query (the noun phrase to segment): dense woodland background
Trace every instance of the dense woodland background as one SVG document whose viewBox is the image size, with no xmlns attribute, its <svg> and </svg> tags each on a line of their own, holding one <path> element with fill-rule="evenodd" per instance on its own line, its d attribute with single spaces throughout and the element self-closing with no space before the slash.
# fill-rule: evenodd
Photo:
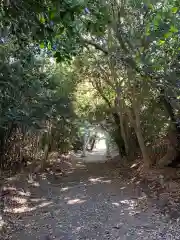
<svg viewBox="0 0 180 240">
<path fill-rule="evenodd" d="M 10 169 L 14 171 L 30 163 L 40 163 L 42 167 L 48 161 L 50 153 L 55 152 L 62 154 L 81 147 L 82 143 L 81 127 L 86 120 L 91 124 L 98 124 L 110 134 L 119 150 L 119 162 L 123 159 L 128 162 L 136 160 L 139 155 L 143 160 L 145 166 L 149 167 L 153 165 L 162 166 L 175 166 L 179 163 L 180 149 L 180 120 L 179 116 L 180 104 L 180 2 L 176 0 L 144 0 L 106 0 L 60 0 L 3 0 L 0 4 L 0 110 L 0 166 L 3 171 Z"/>
</svg>

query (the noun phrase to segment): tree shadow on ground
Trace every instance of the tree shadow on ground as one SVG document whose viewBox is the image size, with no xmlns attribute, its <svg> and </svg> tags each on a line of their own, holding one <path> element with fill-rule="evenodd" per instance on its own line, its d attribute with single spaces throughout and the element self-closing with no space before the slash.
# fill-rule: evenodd
<svg viewBox="0 0 180 240">
<path fill-rule="evenodd" d="M 60 177 L 58 172 L 52 172 L 50 171 L 34 175 L 29 175 L 21 174 L 12 178 L 6 179 L 6 183 L 4 187 L 4 219 L 7 223 L 7 227 L 3 235 L 3 239 L 21 240 L 44 239 L 62 239 L 66 240 L 71 239 L 118 239 L 117 236 L 131 236 L 132 234 L 140 239 L 145 236 L 149 236 L 149 228 L 155 234 L 160 223 L 156 216 L 154 217 L 149 212 L 149 205 L 147 197 L 138 186 L 134 188 L 129 181 L 124 182 L 122 176 L 118 173 L 115 177 L 107 164 L 84 164 L 81 162 L 77 162 L 77 167 L 73 169 L 64 177 Z M 158 211 L 154 207 L 153 211 Z M 152 224 L 154 220 L 157 224 Z"/>
</svg>

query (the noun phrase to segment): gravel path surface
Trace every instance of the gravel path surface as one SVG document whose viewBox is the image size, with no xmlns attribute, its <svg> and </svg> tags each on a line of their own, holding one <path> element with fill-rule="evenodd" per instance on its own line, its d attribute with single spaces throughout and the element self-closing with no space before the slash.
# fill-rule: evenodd
<svg viewBox="0 0 180 240">
<path fill-rule="evenodd" d="M 170 220 L 159 214 L 158 209 L 147 200 L 146 196 L 140 188 L 122 180 L 121 176 L 118 178 L 114 178 L 104 170 L 103 163 L 99 164 L 94 163 L 84 166 L 80 163 L 75 171 L 62 179 L 58 179 L 45 175 L 40 177 L 34 181 L 32 179 L 26 182 L 20 180 L 19 191 L 19 199 L 16 197 L 17 202 L 19 201 L 19 207 L 13 207 L 13 214 L 9 213 L 12 218 L 13 225 L 5 239 L 18 240 L 36 240 L 34 239 L 47 240 L 55 239 L 58 240 L 66 240 L 95 239 L 104 240 L 109 239 L 113 240 L 118 239 L 122 240 L 147 239 L 180 239 L 179 234 L 179 223 L 175 222 L 171 223 Z"/>
</svg>

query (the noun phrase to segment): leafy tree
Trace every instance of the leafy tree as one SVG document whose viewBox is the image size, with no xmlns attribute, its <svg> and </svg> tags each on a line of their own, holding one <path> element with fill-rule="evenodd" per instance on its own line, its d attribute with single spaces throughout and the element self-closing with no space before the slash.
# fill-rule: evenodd
<svg viewBox="0 0 180 240">
<path fill-rule="evenodd" d="M 161 0 L 155 1 L 112 1 L 89 0 L 85 1 L 26 1 L 2 1 L 1 6 L 1 42 L 0 46 L 1 64 L 1 95 L 0 99 L 1 109 L 1 143 L 3 151 L 6 144 L 13 137 L 11 127 L 15 133 L 20 125 L 26 128 L 26 133 L 33 129 L 37 134 L 37 129 L 42 134 L 44 152 L 48 152 L 66 145 L 69 150 L 72 146 L 72 131 L 76 139 L 78 116 L 83 120 L 87 120 L 93 123 L 99 123 L 113 134 L 116 143 L 119 147 L 120 155 L 131 155 L 130 146 L 137 148 L 137 140 L 143 156 L 144 162 L 148 166 L 152 164 L 152 160 L 149 154 L 149 146 L 165 137 L 170 129 L 174 130 L 175 141 L 171 141 L 174 151 L 170 158 L 173 160 L 175 156 L 179 154 L 179 50 L 179 2 L 175 0 L 165 2 Z M 61 65 L 51 64 L 53 56 Z M 61 129 L 59 135 L 56 129 Z"/>
<path fill-rule="evenodd" d="M 104 5 L 100 1 L 99 4 L 109 10 L 108 20 L 104 21 L 103 30 L 101 37 L 96 33 L 91 33 L 85 42 L 89 50 L 91 55 L 93 51 L 90 45 L 100 52 L 96 60 L 96 68 L 94 68 L 94 62 L 89 62 L 93 67 L 94 73 L 93 84 L 95 88 L 104 93 L 105 85 L 108 93 L 114 92 L 112 95 L 116 96 L 118 101 L 117 105 L 121 128 L 121 134 L 125 136 L 122 126 L 122 122 L 123 110 L 128 116 L 130 123 L 133 127 L 137 135 L 141 149 L 143 153 L 145 161 L 149 166 L 150 162 L 145 145 L 146 141 L 143 136 L 143 131 L 146 132 L 146 128 L 142 129 L 142 116 L 150 111 L 149 107 L 152 107 L 152 101 L 154 104 L 153 108 L 161 107 L 158 114 L 149 117 L 147 126 L 153 121 L 158 122 L 161 118 L 161 129 L 164 130 L 169 123 L 176 129 L 177 139 L 179 139 L 179 130 L 177 118 L 178 106 L 178 101 L 177 96 L 179 95 L 177 86 L 178 82 L 179 68 L 179 36 L 178 32 L 179 14 L 179 5 L 178 1 L 167 1 L 165 5 L 163 1 L 154 2 L 150 4 L 145 2 L 137 1 L 128 2 L 120 1 L 109 1 Z M 105 95 L 103 96 L 108 106 L 113 102 L 109 96 L 105 99 Z M 171 122 L 164 119 L 169 115 Z M 105 10 L 103 16 L 105 20 L 107 10 Z M 101 80 L 101 76 L 106 74 L 106 77 Z M 100 66 L 97 71 L 97 61 Z M 105 62 L 101 61 L 104 57 Z M 118 89 L 122 89 L 120 93 Z"/>
<path fill-rule="evenodd" d="M 72 92 L 75 85 L 71 71 L 66 66 L 60 66 L 53 63 L 44 55 L 34 55 L 31 51 L 31 47 L 28 46 L 22 49 L 18 48 L 14 49 L 15 45 L 13 41 L 2 45 L 0 50 L 1 60 L 1 75 L 0 79 L 1 91 L 0 105 L 1 115 L 0 125 L 1 161 L 1 166 L 5 167 L 9 158 L 9 152 L 12 144 L 17 144 L 16 154 L 15 158 L 23 159 L 23 146 L 20 145 L 26 137 L 29 136 L 29 141 L 26 145 L 30 146 L 34 138 L 34 134 L 39 139 L 37 145 L 42 145 L 43 149 L 48 146 L 48 151 L 58 150 L 59 151 L 67 151 L 67 148 L 71 148 L 71 143 L 70 136 L 75 129 L 75 125 L 73 122 L 75 118 L 72 105 L 73 96 Z M 42 144 L 40 144 L 41 136 L 43 141 Z M 72 134 L 75 136 L 76 132 Z M 46 139 L 45 143 L 43 139 Z M 14 158 L 12 161 L 16 161 Z"/>
</svg>

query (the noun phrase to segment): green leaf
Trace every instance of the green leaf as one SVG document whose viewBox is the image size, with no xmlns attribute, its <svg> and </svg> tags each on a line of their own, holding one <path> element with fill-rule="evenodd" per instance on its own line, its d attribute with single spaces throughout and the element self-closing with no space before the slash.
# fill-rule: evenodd
<svg viewBox="0 0 180 240">
<path fill-rule="evenodd" d="M 165 40 L 159 40 L 159 45 L 163 45 L 165 42 Z"/>
<path fill-rule="evenodd" d="M 44 24 L 45 23 L 45 19 L 43 15 L 42 16 L 41 14 L 39 19 L 42 24 Z"/>
<path fill-rule="evenodd" d="M 148 4 L 148 8 L 152 10 L 153 10 L 154 6 L 153 8 L 153 4 Z"/>
<path fill-rule="evenodd" d="M 145 32 L 146 36 L 149 36 L 150 34 L 150 27 L 149 24 L 146 28 Z"/>
<path fill-rule="evenodd" d="M 41 43 L 40 44 L 40 48 L 43 49 L 44 49 L 45 46 L 43 42 Z"/>
<path fill-rule="evenodd" d="M 178 31 L 178 30 L 175 26 L 171 26 L 170 28 L 170 32 L 175 33 L 179 32 Z"/>
<path fill-rule="evenodd" d="M 57 12 L 54 11 L 50 12 L 50 19 L 54 19 L 54 18 L 56 14 L 56 13 Z"/>
<path fill-rule="evenodd" d="M 155 18 L 153 22 L 155 29 L 156 27 L 156 30 L 159 25 L 159 21 L 156 17 L 156 20 Z"/>
<path fill-rule="evenodd" d="M 172 36 L 172 32 L 168 32 L 164 35 L 165 39 L 166 39 Z"/>
<path fill-rule="evenodd" d="M 48 50 L 51 50 L 52 49 L 51 44 L 49 41 L 47 46 L 48 48 Z"/>
<path fill-rule="evenodd" d="M 177 13 L 178 9 L 178 7 L 174 7 L 170 10 L 172 10 L 172 13 Z"/>
</svg>

